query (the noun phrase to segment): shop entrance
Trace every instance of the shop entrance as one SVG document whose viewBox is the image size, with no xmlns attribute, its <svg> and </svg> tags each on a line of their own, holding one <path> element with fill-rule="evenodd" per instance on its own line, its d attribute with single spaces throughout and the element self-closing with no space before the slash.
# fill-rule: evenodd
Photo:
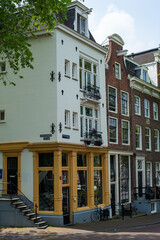
<svg viewBox="0 0 160 240">
<path fill-rule="evenodd" d="M 18 157 L 7 157 L 7 183 L 8 181 L 7 188 L 7 194 L 17 194 L 18 186 Z"/>
<path fill-rule="evenodd" d="M 70 215 L 69 200 L 69 187 L 63 187 L 62 190 L 62 201 L 63 215 L 63 219 L 64 225 L 70 223 Z"/>
</svg>

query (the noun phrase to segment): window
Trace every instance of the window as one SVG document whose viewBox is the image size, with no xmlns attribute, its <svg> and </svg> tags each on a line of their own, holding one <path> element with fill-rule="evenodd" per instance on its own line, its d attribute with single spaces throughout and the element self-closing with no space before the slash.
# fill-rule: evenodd
<svg viewBox="0 0 160 240">
<path fill-rule="evenodd" d="M 102 204 L 102 164 L 101 155 L 94 155 L 94 200 L 95 206 L 98 202 L 98 204 Z"/>
<path fill-rule="evenodd" d="M 151 187 L 152 185 L 152 163 L 151 162 L 147 162 L 146 165 L 146 185 Z"/>
<path fill-rule="evenodd" d="M 153 118 L 154 120 L 158 120 L 158 104 L 157 103 L 153 103 Z"/>
<path fill-rule="evenodd" d="M 99 91 L 98 84 L 98 65 L 85 59 L 82 58 L 82 56 L 79 60 L 79 73 L 80 89 L 82 89 L 86 90 L 90 92 L 92 89 L 92 93 L 94 93 L 94 94 Z"/>
<path fill-rule="evenodd" d="M 73 63 L 72 64 L 72 78 L 77 79 L 77 64 Z"/>
<path fill-rule="evenodd" d="M 84 133 L 88 133 L 94 129 L 97 129 L 95 130 L 100 131 L 99 122 L 99 109 L 87 107 L 88 106 L 80 106 L 80 111 L 81 115 L 80 120 L 81 137 L 83 137 Z"/>
<path fill-rule="evenodd" d="M 5 111 L 4 110 L 0 110 L 0 122 L 3 122 L 5 119 Z"/>
<path fill-rule="evenodd" d="M 140 97 L 136 96 L 135 95 L 134 101 L 135 99 L 135 114 L 137 115 L 141 115 L 141 108 L 140 101 Z"/>
<path fill-rule="evenodd" d="M 156 162 L 155 165 L 155 169 L 156 173 L 155 171 L 156 182 L 156 186 L 160 186 L 160 163 L 158 162 Z"/>
<path fill-rule="evenodd" d="M 112 143 L 117 143 L 118 138 L 117 137 L 117 119 L 109 117 L 109 142 Z"/>
<path fill-rule="evenodd" d="M 115 63 L 115 77 L 119 79 L 121 79 L 121 68 L 119 63 Z"/>
<path fill-rule="evenodd" d="M 148 100 L 146 99 L 144 99 L 144 114 L 146 118 L 149 118 L 150 116 L 150 105 Z"/>
<path fill-rule="evenodd" d="M 144 69 L 143 71 L 143 80 L 146 81 L 147 81 L 147 73 Z"/>
<path fill-rule="evenodd" d="M 154 149 L 155 151 L 159 151 L 159 130 L 155 129 L 154 130 Z"/>
<path fill-rule="evenodd" d="M 142 148 L 142 133 L 141 126 L 138 126 L 137 124 L 136 129 L 136 149 L 141 150 Z"/>
<path fill-rule="evenodd" d="M 65 74 L 66 76 L 70 76 L 70 64 L 69 60 L 65 60 Z"/>
<path fill-rule="evenodd" d="M 86 155 L 84 154 L 77 154 L 77 189 L 78 203 L 78 207 L 84 207 L 88 205 L 87 198 L 87 167 L 87 162 Z"/>
<path fill-rule="evenodd" d="M 129 162 L 129 157 L 127 156 L 121 156 L 120 165 L 120 179 L 121 191 L 120 195 L 121 193 L 121 201 L 122 203 L 129 202 L 130 186 L 130 179 Z"/>
<path fill-rule="evenodd" d="M 109 87 L 109 95 L 108 93 L 109 101 L 108 99 L 109 103 L 109 111 L 116 112 L 117 112 L 117 92 L 115 88 L 111 87 Z"/>
<path fill-rule="evenodd" d="M 65 127 L 68 127 L 69 129 L 70 125 L 70 111 L 66 110 L 65 111 Z"/>
<path fill-rule="evenodd" d="M 121 92 L 121 111 L 122 115 L 128 115 L 129 113 L 129 104 L 128 93 L 124 92 Z"/>
<path fill-rule="evenodd" d="M 145 142 L 146 150 L 151 150 L 151 132 L 150 128 L 145 128 Z"/>
<path fill-rule="evenodd" d="M 73 129 L 77 129 L 78 127 L 78 114 L 75 112 L 73 112 L 72 117 Z"/>
<path fill-rule="evenodd" d="M 124 120 L 122 120 L 122 144 L 124 144 L 128 145 L 129 143 L 129 122 Z"/>
<path fill-rule="evenodd" d="M 86 19 L 81 16 L 78 14 L 77 17 L 77 31 L 81 34 L 85 36 L 85 34 L 86 26 L 85 28 Z"/>
<path fill-rule="evenodd" d="M 6 71 L 6 63 L 4 62 L 0 62 L 0 73 L 5 73 Z"/>
</svg>

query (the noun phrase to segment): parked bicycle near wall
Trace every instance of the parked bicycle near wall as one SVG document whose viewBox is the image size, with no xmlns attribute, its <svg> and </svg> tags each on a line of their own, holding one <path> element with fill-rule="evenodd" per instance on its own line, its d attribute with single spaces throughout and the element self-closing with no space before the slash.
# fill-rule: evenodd
<svg viewBox="0 0 160 240">
<path fill-rule="evenodd" d="M 93 221 L 107 220 L 109 216 L 109 210 L 106 208 L 102 207 L 98 207 L 98 203 L 95 203 L 96 210 L 93 212 L 92 213 L 91 217 Z"/>
</svg>

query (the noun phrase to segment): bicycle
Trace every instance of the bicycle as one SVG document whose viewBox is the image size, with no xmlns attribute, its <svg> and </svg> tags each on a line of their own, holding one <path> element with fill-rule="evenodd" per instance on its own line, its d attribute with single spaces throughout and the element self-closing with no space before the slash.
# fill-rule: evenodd
<svg viewBox="0 0 160 240">
<path fill-rule="evenodd" d="M 95 203 L 96 209 L 97 207 L 96 211 L 92 212 L 91 219 L 92 217 L 92 220 L 96 222 L 102 220 L 107 220 L 109 216 L 109 210 L 103 207 L 98 208 L 98 203 Z"/>
</svg>

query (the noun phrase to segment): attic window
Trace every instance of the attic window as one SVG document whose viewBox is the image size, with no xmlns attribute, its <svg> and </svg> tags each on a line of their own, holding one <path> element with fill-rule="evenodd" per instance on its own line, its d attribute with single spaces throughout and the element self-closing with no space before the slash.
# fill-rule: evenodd
<svg viewBox="0 0 160 240">
<path fill-rule="evenodd" d="M 81 34 L 85 36 L 85 18 L 84 18 L 78 14 L 77 15 L 77 31 Z"/>
</svg>

